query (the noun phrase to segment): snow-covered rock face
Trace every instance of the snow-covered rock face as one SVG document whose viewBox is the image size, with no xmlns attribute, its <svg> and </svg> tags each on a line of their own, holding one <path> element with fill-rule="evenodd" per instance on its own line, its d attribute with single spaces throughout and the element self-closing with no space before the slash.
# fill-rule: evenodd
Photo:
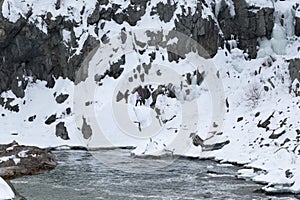
<svg viewBox="0 0 300 200">
<path fill-rule="evenodd" d="M 5 0 L 2 4 L 2 13 L 0 27 L 1 42 L 0 40 L 2 62 L 2 66 L 5 71 L 1 74 L 0 91 L 12 90 L 17 97 L 23 97 L 25 89 L 29 81 L 26 76 L 31 76 L 34 80 L 45 80 L 50 88 L 54 86 L 54 78 L 63 77 L 74 81 L 75 71 L 79 68 L 87 54 L 100 43 L 107 43 L 110 38 L 124 30 L 144 28 L 155 29 L 176 30 L 191 37 L 204 47 L 208 55 L 198 53 L 203 56 L 213 56 L 217 53 L 218 47 L 223 47 L 224 41 L 235 39 L 239 48 L 245 50 L 252 59 L 256 56 L 257 37 L 263 37 L 270 38 L 274 22 L 273 17 L 274 8 L 268 4 L 264 6 L 253 6 L 253 2 L 239 1 L 208 1 L 197 2 L 193 0 L 185 1 L 131 1 L 87 1 L 79 0 L 75 2 L 66 0 L 62 1 L 55 0 L 44 2 L 32 0 L 23 1 Z M 171 54 L 167 56 L 170 61 L 180 59 L 176 56 Z M 190 52 L 190 50 L 178 49 L 180 51 Z"/>
<path fill-rule="evenodd" d="M 299 183 L 299 135 L 299 97 L 299 37 L 300 32 L 299 7 L 296 0 L 276 1 L 241 0 L 169 1 L 133 1 L 85 1 L 81 0 L 73 1 L 66 0 L 45 2 L 36 0 L 19 1 L 15 0 L 4 0 L 2 6 L 2 16 L 0 16 L 0 54 L 2 59 L 0 75 L 1 99 L 1 141 L 6 143 L 15 140 L 23 144 L 31 144 L 43 147 L 68 145 L 72 146 L 99 147 L 136 146 L 132 153 L 138 156 L 174 154 L 197 157 L 211 157 L 224 162 L 241 163 L 256 170 L 240 170 L 240 177 L 248 177 L 256 181 L 270 183 L 263 189 L 270 192 L 281 191 L 300 192 Z M 135 106 L 137 90 L 142 90 L 144 105 Z M 183 33 L 186 37 L 179 37 L 177 33 Z"/>
</svg>

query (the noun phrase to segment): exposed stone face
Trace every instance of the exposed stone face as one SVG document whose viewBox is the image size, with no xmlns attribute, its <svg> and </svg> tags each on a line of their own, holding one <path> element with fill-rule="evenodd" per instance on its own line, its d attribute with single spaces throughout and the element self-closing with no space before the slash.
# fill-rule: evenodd
<svg viewBox="0 0 300 200">
<path fill-rule="evenodd" d="M 45 124 L 48 125 L 49 125 L 56 121 L 56 114 L 52 114 L 51 116 L 46 119 Z"/>
<path fill-rule="evenodd" d="M 289 64 L 289 68 L 288 66 L 290 76 L 292 81 L 295 81 L 293 80 L 298 79 L 300 82 L 300 59 L 298 58 L 294 59 L 293 59 L 288 62 L 290 62 Z"/>
<path fill-rule="evenodd" d="M 61 94 L 59 95 L 55 98 L 55 99 L 58 104 L 60 104 L 64 102 L 68 99 L 69 95 L 70 94 Z"/>
<path fill-rule="evenodd" d="M 161 21 L 168 22 L 173 18 L 174 14 L 175 11 L 177 6 L 177 2 L 172 3 L 170 2 L 172 1 L 168 0 L 166 4 L 159 2 L 156 7 L 152 7 L 152 11 L 151 11 L 150 15 L 153 15 L 158 14 Z"/>
<path fill-rule="evenodd" d="M 83 116 L 83 118 L 82 131 L 81 129 L 84 139 L 89 140 L 92 135 L 92 130 L 91 126 L 87 123 L 87 121 Z"/>
<path fill-rule="evenodd" d="M 64 140 L 69 140 L 70 138 L 69 139 L 67 128 L 65 127 L 65 123 L 63 122 L 61 122 L 57 124 L 56 127 L 56 136 L 59 137 Z"/>
<path fill-rule="evenodd" d="M 95 31 L 96 35 L 100 38 L 100 42 L 89 35 L 79 55 L 74 55 L 75 50 L 78 46 L 76 37 L 73 28 L 81 25 L 74 21 L 68 21 L 64 16 L 58 16 L 53 20 L 52 14 L 48 13 L 41 17 L 47 26 L 48 35 L 38 29 L 35 25 L 28 23 L 27 19 L 32 13 L 29 12 L 25 18 L 21 18 L 15 23 L 8 22 L 2 15 L 0 17 L 0 93 L 11 89 L 17 97 L 24 97 L 24 91 L 29 81 L 26 77 L 31 76 L 33 81 L 40 80 L 46 80 L 48 87 L 53 87 L 55 83 L 54 78 L 63 77 L 74 81 L 77 83 L 84 79 L 84 76 L 80 77 L 76 76 L 77 69 L 81 66 L 88 53 L 100 43 L 107 43 L 110 39 L 106 34 L 100 35 L 100 30 L 104 28 L 107 21 L 113 21 L 120 25 L 127 23 L 131 26 L 135 26 L 140 19 L 146 14 L 146 8 L 152 5 L 150 16 L 157 15 L 164 22 L 170 22 L 175 18 L 175 26 L 173 30 L 180 32 L 190 37 L 198 42 L 204 48 L 198 51 L 201 56 L 206 57 L 213 57 L 217 52 L 218 48 L 224 46 L 224 41 L 231 39 L 232 35 L 238 40 L 238 47 L 249 53 L 250 58 L 255 58 L 258 44 L 256 40 L 260 37 L 266 37 L 270 39 L 274 23 L 273 15 L 274 9 L 270 8 L 259 8 L 251 7 L 243 0 L 233 0 L 235 8 L 235 15 L 231 17 L 229 9 L 224 0 L 223 1 L 216 20 L 213 16 L 202 16 L 202 12 L 204 8 L 209 9 L 209 6 L 203 1 L 199 1 L 196 8 L 196 12 L 192 12 L 190 8 L 181 7 L 181 14 L 175 15 L 175 10 L 180 6 L 176 2 L 169 0 L 165 3 L 151 4 L 151 0 L 131 0 L 128 6 L 124 8 L 118 4 L 112 4 L 108 7 L 109 0 L 98 1 L 92 13 L 88 16 L 87 23 L 96 26 Z M 186 40 L 179 40 L 177 45 L 173 45 L 164 46 L 169 52 L 168 61 L 177 61 L 180 59 L 184 59 L 184 55 L 192 51 L 191 49 L 187 49 Z M 110 77 L 117 77 L 122 73 L 121 68 L 112 66 L 110 70 Z M 70 41 L 65 45 L 63 41 L 63 37 L 62 30 L 70 31 Z M 159 44 L 162 40 L 162 34 L 157 33 L 151 40 L 155 44 Z M 296 35 L 300 35 L 300 20 L 296 18 L 295 30 Z M 61 0 L 56 0 L 56 9 L 59 10 L 61 5 Z M 122 34 L 122 42 L 126 41 L 126 34 Z M 81 14 L 87 9 L 83 6 Z"/>
<path fill-rule="evenodd" d="M 219 35 L 219 29 L 217 24 L 215 20 L 210 16 L 207 18 L 202 18 L 201 10 L 203 9 L 202 6 L 205 6 L 201 3 L 198 3 L 197 8 L 198 12 L 193 13 L 192 15 L 191 10 L 186 11 L 182 7 L 182 13 L 186 13 L 188 14 L 177 15 L 178 20 L 175 20 L 175 30 L 180 32 L 190 37 L 196 41 L 203 47 L 206 52 L 202 50 L 198 51 L 200 55 L 207 58 L 212 57 L 216 54 L 219 46 L 222 46 L 223 41 L 221 35 Z M 179 47 L 183 47 L 187 46 L 185 41 L 178 41 Z M 180 49 L 179 52 L 185 52 L 187 53 L 191 51 L 190 49 Z"/>
<path fill-rule="evenodd" d="M 94 24 L 98 23 L 101 19 L 106 21 L 110 21 L 113 20 L 117 23 L 119 24 L 123 24 L 123 22 L 126 22 L 132 26 L 135 26 L 136 24 L 141 18 L 145 13 L 146 11 L 147 4 L 149 0 L 141 0 L 137 1 L 135 0 L 131 0 L 129 6 L 121 11 L 122 12 L 116 12 L 121 10 L 121 5 L 116 4 L 112 4 L 112 7 L 106 8 L 99 6 L 104 4 L 104 5 L 108 3 L 107 1 L 98 1 L 96 5 L 96 9 L 94 11 L 90 17 L 89 15 L 88 22 L 90 24 Z"/>
<path fill-rule="evenodd" d="M 256 58 L 257 54 L 257 45 L 258 47 L 257 39 L 260 37 L 265 37 L 269 39 L 271 38 L 274 22 L 273 16 L 274 10 L 273 8 L 263 8 L 251 7 L 243 0 L 233 0 L 235 8 L 235 15 L 231 17 L 229 9 L 226 4 L 223 0 L 222 5 L 220 11 L 218 15 L 218 21 L 222 31 L 224 34 L 224 40 L 230 40 L 233 35 L 238 41 L 238 47 L 248 52 L 250 58 Z"/>
<path fill-rule="evenodd" d="M 62 77 L 74 80 L 76 69 L 80 67 L 85 55 L 99 43 L 90 37 L 86 42 L 82 51 L 82 54 L 74 56 L 70 59 L 69 58 L 74 52 L 71 51 L 72 44 L 67 48 L 63 43 L 62 29 L 72 30 L 74 24 L 64 19 L 63 17 L 57 17 L 56 20 L 50 20 L 52 14 L 48 14 L 45 18 L 45 21 L 48 25 L 48 34 L 44 33 L 32 24 L 27 23 L 27 20 L 23 18 L 19 19 L 16 23 L 10 23 L 0 15 L 0 27 L 4 27 L 1 32 L 0 43 L 0 93 L 11 89 L 17 97 L 24 97 L 24 90 L 28 83 L 26 76 L 31 76 L 35 82 L 35 80 L 44 80 L 48 82 L 47 87 L 54 87 L 54 78 Z"/>
<path fill-rule="evenodd" d="M 4 107 L 6 109 L 14 112 L 18 112 L 19 110 L 19 106 L 18 104 L 14 105 L 11 105 L 11 103 L 15 100 L 12 98 L 6 98 L 0 97 L 0 105 Z"/>
<path fill-rule="evenodd" d="M 23 176 L 28 175 L 32 175 L 42 173 L 51 170 L 55 168 L 57 164 L 55 160 L 53 155 L 48 152 L 47 150 L 43 150 L 39 148 L 31 146 L 27 146 L 19 145 L 15 142 L 5 145 L 0 145 L 0 157 L 4 157 L 15 156 L 18 161 L 17 163 L 12 159 L 8 159 L 8 160 L 0 163 L 0 176 L 5 179 L 14 179 Z"/>
<path fill-rule="evenodd" d="M 296 36 L 300 36 L 300 18 L 299 17 L 295 17 L 295 34 Z"/>
</svg>

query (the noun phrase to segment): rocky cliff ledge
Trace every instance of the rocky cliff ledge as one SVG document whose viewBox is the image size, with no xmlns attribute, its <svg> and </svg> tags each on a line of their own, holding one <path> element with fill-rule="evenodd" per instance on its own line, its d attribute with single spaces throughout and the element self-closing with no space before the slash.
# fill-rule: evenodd
<svg viewBox="0 0 300 200">
<path fill-rule="evenodd" d="M 47 151 L 39 148 L 38 147 L 28 146 L 19 145 L 18 143 L 14 142 L 13 143 L 2 145 L 0 145 L 0 177 L 1 177 L 7 180 L 14 179 L 26 175 L 32 175 L 39 174 L 44 172 L 49 171 L 55 168 L 57 164 L 55 160 L 54 156 Z"/>
<path fill-rule="evenodd" d="M 16 2 L 0 0 L 2 11 L 0 15 L 0 61 L 0 92 L 11 90 L 18 98 L 23 96 L 30 77 L 34 80 L 46 80 L 49 87 L 53 87 L 55 83 L 55 78 L 64 77 L 74 81 L 76 71 L 82 63 L 88 52 L 99 44 L 108 42 L 115 29 L 119 32 L 137 27 L 142 23 L 144 18 L 160 19 L 161 27 L 165 29 L 175 30 L 190 36 L 205 48 L 210 57 L 214 57 L 219 48 L 232 48 L 232 40 L 237 41 L 236 45 L 246 53 L 250 59 L 256 57 L 259 44 L 257 39 L 264 38 L 270 39 L 275 21 L 275 10 L 274 5 L 266 3 L 262 5 L 251 4 L 246 0 L 199 1 L 185 5 L 179 1 L 154 2 L 147 0 L 138 1 L 132 0 L 120 4 L 107 1 L 95 1 L 94 4 L 77 2 L 78 5 L 67 5 L 62 1 L 56 1 L 55 5 L 49 2 L 49 8 L 41 13 L 37 5 L 33 6 L 24 2 L 15 7 Z M 300 35 L 299 16 L 293 15 L 295 35 Z M 286 17 L 283 13 L 280 21 L 284 23 Z M 294 4 L 293 11 L 297 10 L 298 6 Z M 168 58 L 172 61 L 181 58 Z"/>
</svg>

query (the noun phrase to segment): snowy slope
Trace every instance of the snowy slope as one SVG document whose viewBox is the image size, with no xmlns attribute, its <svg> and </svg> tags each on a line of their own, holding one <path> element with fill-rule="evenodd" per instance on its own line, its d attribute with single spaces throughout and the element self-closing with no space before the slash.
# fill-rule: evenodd
<svg viewBox="0 0 300 200">
<path fill-rule="evenodd" d="M 0 177 L 0 199 L 5 200 L 9 199 L 13 199 L 15 196 L 12 190 L 4 180 Z"/>
<path fill-rule="evenodd" d="M 288 70 L 288 60 L 299 57 L 299 39 L 293 35 L 293 17 L 299 12 L 291 13 L 291 8 L 297 1 L 293 0 L 280 2 L 248 0 L 248 3 L 255 6 L 274 7 L 278 17 L 284 14 L 283 23 L 277 18 L 271 40 L 259 38 L 260 47 L 257 59 L 247 60 L 244 52 L 236 48 L 237 41 L 232 41 L 231 50 L 220 49 L 213 59 L 204 60 L 194 53 L 187 54 L 185 59 L 170 63 L 165 49 L 146 45 L 142 47 L 141 43 L 147 43 L 150 37 L 143 30 L 150 28 L 158 33 L 160 30 L 168 44 L 176 43 L 176 39 L 170 40 L 166 39 L 169 30 L 173 28 L 176 15 L 180 10 L 178 5 L 172 21 L 165 23 L 156 16 L 150 16 L 150 6 L 140 21 L 133 27 L 126 23 L 121 26 L 112 21 L 107 22 L 99 35 L 107 34 L 111 41 L 106 44 L 101 44 L 92 57 L 83 68 L 88 78 L 75 85 L 71 80 L 59 78 L 54 88 L 46 88 L 46 83 L 41 81 L 28 85 L 24 99 L 15 99 L 11 104 L 18 104 L 20 111 L 16 113 L 0 107 L 1 119 L 1 142 L 6 143 L 16 140 L 21 144 L 36 145 L 43 147 L 68 145 L 73 146 L 84 146 L 90 148 L 128 146 L 138 147 L 131 153 L 138 156 L 172 154 L 195 157 L 209 157 L 220 161 L 244 164 L 245 169 L 240 171 L 240 177 L 247 178 L 260 182 L 269 183 L 263 189 L 269 192 L 300 192 L 300 158 L 299 154 L 300 123 L 299 118 L 300 98 L 289 92 L 289 87 L 296 85 L 297 79 L 292 85 Z M 13 22 L 31 10 L 32 14 L 29 20 L 46 33 L 46 25 L 42 23 L 41 16 L 50 11 L 54 17 L 62 15 L 81 24 L 74 29 L 79 45 L 75 53 L 80 53 L 81 47 L 89 34 L 100 40 L 94 31 L 96 27 L 86 23 L 88 17 L 93 11 L 96 1 L 63 1 L 60 10 L 55 9 L 55 1 L 44 2 L 35 0 L 21 1 L 6 0 L 3 4 L 3 15 Z M 148 99 L 144 105 L 135 107 L 135 88 L 140 85 L 158 88 L 160 84 L 168 84 L 173 83 L 176 98 L 169 98 L 166 92 L 157 96 L 156 106 L 160 114 L 150 107 L 152 99 Z M 214 146 L 217 142 L 231 141 L 226 146 L 217 151 L 203 151 L 202 147 L 193 145 L 193 137 L 196 135 L 205 140 L 205 144 Z M 126 63 L 120 66 L 125 69 L 119 77 L 102 76 L 109 68 L 111 63 L 118 61 L 125 53 Z M 196 84 L 197 80 L 194 76 L 190 84 L 186 83 L 186 73 L 193 73 L 196 68 L 206 72 L 206 78 L 200 86 Z M 55 136 L 56 126 L 60 122 L 64 122 L 68 132 L 68 141 Z M 194 13 L 195 1 L 178 1 L 180 5 L 191 7 Z M 55 99 L 60 94 L 69 94 L 68 98 L 62 103 L 58 104 Z M 155 58 L 148 72 L 143 64 L 149 64 L 150 60 L 149 54 L 155 52 Z M 5 99 L 15 98 L 11 91 L 0 95 Z M 203 12 L 203 16 L 216 14 L 207 7 Z M 55 122 L 46 125 L 45 121 L 55 114 Z M 226 1 L 234 16 L 234 6 L 231 1 Z M 120 39 L 123 33 L 127 35 L 127 42 L 123 43 Z M 65 32 L 65 41 L 69 39 L 69 33 Z M 120 1 L 110 1 L 107 7 L 111 5 Z M 119 93 L 122 98 L 116 103 Z M 150 1 L 154 5 L 160 1 Z M 80 12 L 85 5 L 84 14 Z M 121 4 L 126 7 L 128 2 Z M 144 54 L 136 53 L 143 50 Z M 71 112 L 66 112 L 69 107 Z M 126 31 L 121 30 L 125 27 Z"/>
</svg>

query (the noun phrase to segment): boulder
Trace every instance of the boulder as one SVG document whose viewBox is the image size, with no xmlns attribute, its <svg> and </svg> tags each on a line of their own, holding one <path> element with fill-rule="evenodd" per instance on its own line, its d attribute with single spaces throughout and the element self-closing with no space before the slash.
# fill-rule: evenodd
<svg viewBox="0 0 300 200">
<path fill-rule="evenodd" d="M 65 128 L 65 123 L 63 122 L 61 122 L 57 124 L 56 127 L 56 136 L 59 137 L 64 140 L 68 140 L 70 139 L 68 133 L 66 126 Z"/>
<path fill-rule="evenodd" d="M 56 162 L 54 157 L 51 153 L 46 150 L 41 149 L 37 147 L 20 145 L 16 142 L 12 142 L 12 143 L 4 145 L 0 145 L 0 162 L 0 176 L 3 178 L 8 180 L 17 178 L 22 176 L 29 175 L 39 174 L 53 169 L 57 166 L 57 162 Z"/>
</svg>

